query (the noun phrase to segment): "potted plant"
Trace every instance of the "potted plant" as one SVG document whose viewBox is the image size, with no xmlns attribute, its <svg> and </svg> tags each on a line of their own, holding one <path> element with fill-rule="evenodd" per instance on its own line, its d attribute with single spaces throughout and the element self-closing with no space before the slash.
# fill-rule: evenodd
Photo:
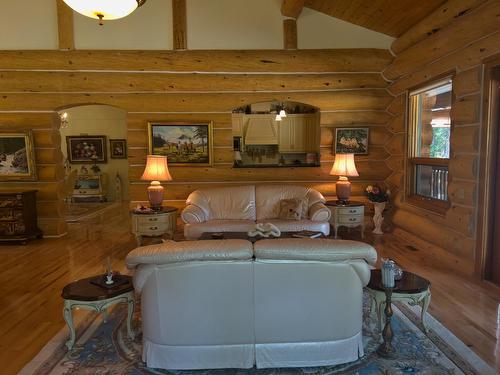
<svg viewBox="0 0 500 375">
<path fill-rule="evenodd" d="M 390 191 L 388 190 L 384 191 L 380 186 L 376 185 L 370 185 L 365 189 L 369 200 L 374 206 L 374 211 L 375 211 L 373 219 L 374 223 L 374 229 L 372 232 L 375 234 L 383 234 L 382 227 L 383 219 L 383 215 L 382 215 L 390 196 Z"/>
</svg>

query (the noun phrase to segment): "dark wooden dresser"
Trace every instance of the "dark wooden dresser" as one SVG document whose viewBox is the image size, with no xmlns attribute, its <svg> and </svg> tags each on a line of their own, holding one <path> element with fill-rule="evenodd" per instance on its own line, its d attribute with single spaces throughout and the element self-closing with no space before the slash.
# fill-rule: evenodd
<svg viewBox="0 0 500 375">
<path fill-rule="evenodd" d="M 19 242 L 25 245 L 29 239 L 41 238 L 43 234 L 37 225 L 36 190 L 16 191 L 8 191 L 0 190 L 0 242 Z"/>
</svg>

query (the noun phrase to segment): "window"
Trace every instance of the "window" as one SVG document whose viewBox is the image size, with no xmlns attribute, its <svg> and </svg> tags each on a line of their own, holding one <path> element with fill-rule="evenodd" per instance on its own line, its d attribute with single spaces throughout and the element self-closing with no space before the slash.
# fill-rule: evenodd
<svg viewBox="0 0 500 375">
<path fill-rule="evenodd" d="M 448 78 L 409 93 L 409 129 L 408 152 L 408 175 L 409 179 L 408 190 L 409 199 L 415 203 L 438 209 L 447 207 L 448 198 L 447 192 L 448 186 L 448 168 L 450 152 L 450 136 L 451 122 L 450 115 L 452 99 L 452 81 Z"/>
</svg>

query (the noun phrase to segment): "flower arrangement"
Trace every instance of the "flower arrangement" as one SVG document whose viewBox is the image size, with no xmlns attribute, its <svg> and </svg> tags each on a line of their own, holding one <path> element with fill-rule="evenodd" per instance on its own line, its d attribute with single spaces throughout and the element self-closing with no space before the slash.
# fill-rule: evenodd
<svg viewBox="0 0 500 375">
<path fill-rule="evenodd" d="M 390 190 L 383 191 L 382 188 L 377 185 L 369 185 L 365 190 L 369 200 L 372 202 L 382 203 L 383 202 L 388 202 L 390 194 Z"/>
</svg>

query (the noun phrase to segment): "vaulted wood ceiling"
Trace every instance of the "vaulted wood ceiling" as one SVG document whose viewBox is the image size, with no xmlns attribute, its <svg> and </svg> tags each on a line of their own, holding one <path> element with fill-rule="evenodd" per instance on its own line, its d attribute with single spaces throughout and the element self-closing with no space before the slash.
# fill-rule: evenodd
<svg viewBox="0 0 500 375">
<path fill-rule="evenodd" d="M 329 15 L 360 26 L 389 35 L 394 37 L 398 37 L 412 26 L 424 18 L 439 6 L 446 2 L 445 0 L 305 0 L 305 6 Z"/>
</svg>

